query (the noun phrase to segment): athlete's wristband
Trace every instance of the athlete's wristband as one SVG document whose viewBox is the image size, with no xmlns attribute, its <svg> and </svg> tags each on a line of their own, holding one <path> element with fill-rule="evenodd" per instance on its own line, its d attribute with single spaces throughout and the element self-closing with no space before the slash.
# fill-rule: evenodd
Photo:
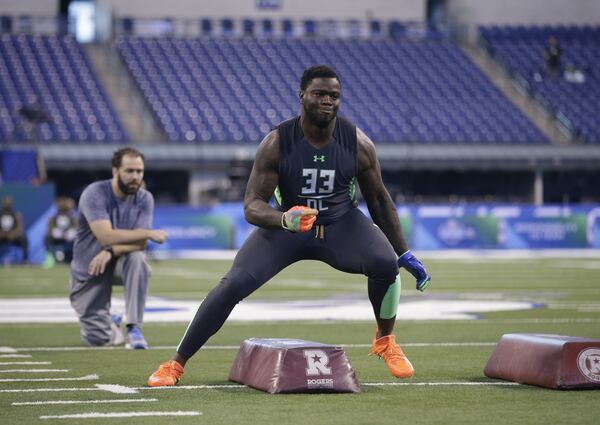
<svg viewBox="0 0 600 425">
<path fill-rule="evenodd" d="M 285 222 L 285 212 L 284 212 L 281 217 L 281 227 L 285 230 L 290 231 L 290 230 L 287 226 Z"/>
</svg>

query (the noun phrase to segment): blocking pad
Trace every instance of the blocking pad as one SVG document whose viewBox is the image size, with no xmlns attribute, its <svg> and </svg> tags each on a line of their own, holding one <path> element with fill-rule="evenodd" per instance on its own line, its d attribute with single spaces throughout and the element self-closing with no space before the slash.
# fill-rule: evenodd
<svg viewBox="0 0 600 425">
<path fill-rule="evenodd" d="M 269 338 L 265 339 L 251 338 L 242 342 L 229 374 L 229 380 L 271 393 L 357 393 L 361 391 L 354 371 L 343 349 L 335 346 L 305 340 Z"/>
<path fill-rule="evenodd" d="M 522 383 L 557 389 L 600 389 L 600 340 L 568 336 L 548 334 L 504 334 L 497 345 L 484 370 L 485 376 Z"/>
</svg>

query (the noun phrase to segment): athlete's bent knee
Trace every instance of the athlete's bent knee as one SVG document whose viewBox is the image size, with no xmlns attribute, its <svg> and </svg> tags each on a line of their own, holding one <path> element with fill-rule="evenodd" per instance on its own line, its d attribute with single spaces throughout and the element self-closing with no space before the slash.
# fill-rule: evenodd
<svg viewBox="0 0 600 425">
<path fill-rule="evenodd" d="M 389 285 L 393 284 L 399 272 L 399 270 L 396 257 L 388 255 L 373 255 L 369 260 L 367 266 L 367 275 L 370 279 Z"/>
</svg>

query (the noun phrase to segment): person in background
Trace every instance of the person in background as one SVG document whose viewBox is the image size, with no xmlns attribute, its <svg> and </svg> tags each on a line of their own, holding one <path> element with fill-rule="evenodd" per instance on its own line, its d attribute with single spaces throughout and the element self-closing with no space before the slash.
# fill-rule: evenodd
<svg viewBox="0 0 600 425">
<path fill-rule="evenodd" d="M 77 215 L 75 211 L 75 204 L 74 200 L 68 197 L 58 197 L 56 203 L 57 209 L 57 213 L 49 219 L 45 239 L 45 245 L 47 252 L 47 256 L 45 266 L 49 267 L 53 266 L 55 262 L 64 263 L 70 263 L 72 258 L 73 250 L 73 245 L 76 233 L 77 223 Z"/>
<path fill-rule="evenodd" d="M 549 77 L 553 77 L 557 75 L 560 69 L 561 64 L 562 50 L 560 45 L 556 37 L 550 36 L 544 50 L 544 56 L 546 67 L 546 72 Z"/>
<path fill-rule="evenodd" d="M 23 258 L 22 259 L 23 263 L 28 263 L 28 240 L 22 215 L 19 211 L 15 210 L 13 206 L 13 200 L 11 196 L 5 196 L 2 201 L 2 209 L 0 213 L 0 247 L 13 246 L 20 247 L 22 250 Z"/>
<path fill-rule="evenodd" d="M 146 261 L 145 251 L 148 240 L 162 244 L 167 238 L 165 231 L 152 229 L 154 202 L 152 194 L 143 188 L 144 166 L 144 155 L 130 146 L 115 151 L 112 158 L 112 179 L 92 183 L 83 191 L 79 203 L 79 219 L 74 243 L 70 282 L 70 302 L 79 317 L 82 341 L 93 346 L 116 345 L 126 342 L 127 348 L 146 349 L 148 345 L 141 330 L 148 286 L 151 271 Z M 112 285 L 121 283 L 124 287 L 126 338 L 121 331 L 121 316 L 110 313 Z"/>
<path fill-rule="evenodd" d="M 38 136 L 38 127 L 43 124 L 52 122 L 50 115 L 45 110 L 42 105 L 42 102 L 39 96 L 35 96 L 31 103 L 23 105 L 17 110 L 18 114 L 21 119 L 20 126 L 23 133 L 22 135 L 27 140 L 36 140 Z"/>
</svg>

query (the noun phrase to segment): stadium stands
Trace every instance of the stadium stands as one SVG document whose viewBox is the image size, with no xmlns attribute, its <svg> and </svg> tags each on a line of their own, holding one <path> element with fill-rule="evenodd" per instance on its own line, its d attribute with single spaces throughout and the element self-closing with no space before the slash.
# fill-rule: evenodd
<svg viewBox="0 0 600 425">
<path fill-rule="evenodd" d="M 552 112 L 564 124 L 571 129 L 587 144 L 600 144 L 600 74 L 600 27 L 582 26 L 504 27 L 480 27 L 480 35 L 485 46 L 493 57 L 498 61 L 526 87 L 530 93 Z M 543 53 L 545 45 L 552 35 L 557 39 L 562 51 L 561 63 L 558 75 L 552 76 L 546 72 Z M 569 81 L 569 71 L 579 72 L 579 76 Z"/>
<path fill-rule="evenodd" d="M 93 142 L 118 143 L 127 140 L 124 130 L 96 76 L 81 46 L 70 36 L 24 35 L 2 34 L 0 40 L 0 142 L 6 143 L 29 142 Z M 23 107 L 34 109 L 34 114 L 28 116 Z"/>
<path fill-rule="evenodd" d="M 514 106 L 510 103 L 456 45 L 446 41 L 395 39 L 362 39 L 264 38 L 160 38 L 122 37 L 117 40 L 118 50 L 170 141 L 194 143 L 209 142 L 256 142 L 277 123 L 296 114 L 299 110 L 297 96 L 299 76 L 304 68 L 317 62 L 335 65 L 344 83 L 344 100 L 341 113 L 354 121 L 376 141 L 386 143 L 547 144 L 545 136 Z"/>
<path fill-rule="evenodd" d="M 298 112 L 297 89 L 299 76 L 305 67 L 315 63 L 334 65 L 344 81 L 344 101 L 341 113 L 354 121 L 377 142 L 393 144 L 477 144 L 482 145 L 547 144 L 547 139 L 488 79 L 455 44 L 424 33 L 416 37 L 415 27 L 394 21 L 386 23 L 387 37 L 382 34 L 384 22 L 373 21 L 362 31 L 358 22 L 341 27 L 334 21 L 303 20 L 302 36 L 295 36 L 291 21 L 284 20 L 282 37 L 276 36 L 272 20 L 242 20 L 241 37 L 233 20 L 224 18 L 217 22 L 220 31 L 213 33 L 215 23 L 209 20 L 198 21 L 199 37 L 138 37 L 131 28 L 116 40 L 117 49 L 169 141 L 188 143 L 255 143 L 276 124 Z M 0 142 L 123 142 L 128 139 L 81 46 L 69 36 L 14 35 L 3 33 L 0 44 Z M 509 68 L 523 76 L 538 98 L 552 109 L 563 122 L 576 128 L 580 136 L 591 144 L 599 142 L 597 71 L 593 66 L 598 56 L 591 46 L 599 38 L 596 28 L 520 28 L 489 27 L 481 30 L 491 52 Z M 550 33 L 559 35 L 568 61 L 584 71 L 587 79 L 583 85 L 543 78 L 543 62 L 540 58 L 546 38 Z M 49 119 L 30 126 L 20 110 L 36 102 Z"/>
</svg>

